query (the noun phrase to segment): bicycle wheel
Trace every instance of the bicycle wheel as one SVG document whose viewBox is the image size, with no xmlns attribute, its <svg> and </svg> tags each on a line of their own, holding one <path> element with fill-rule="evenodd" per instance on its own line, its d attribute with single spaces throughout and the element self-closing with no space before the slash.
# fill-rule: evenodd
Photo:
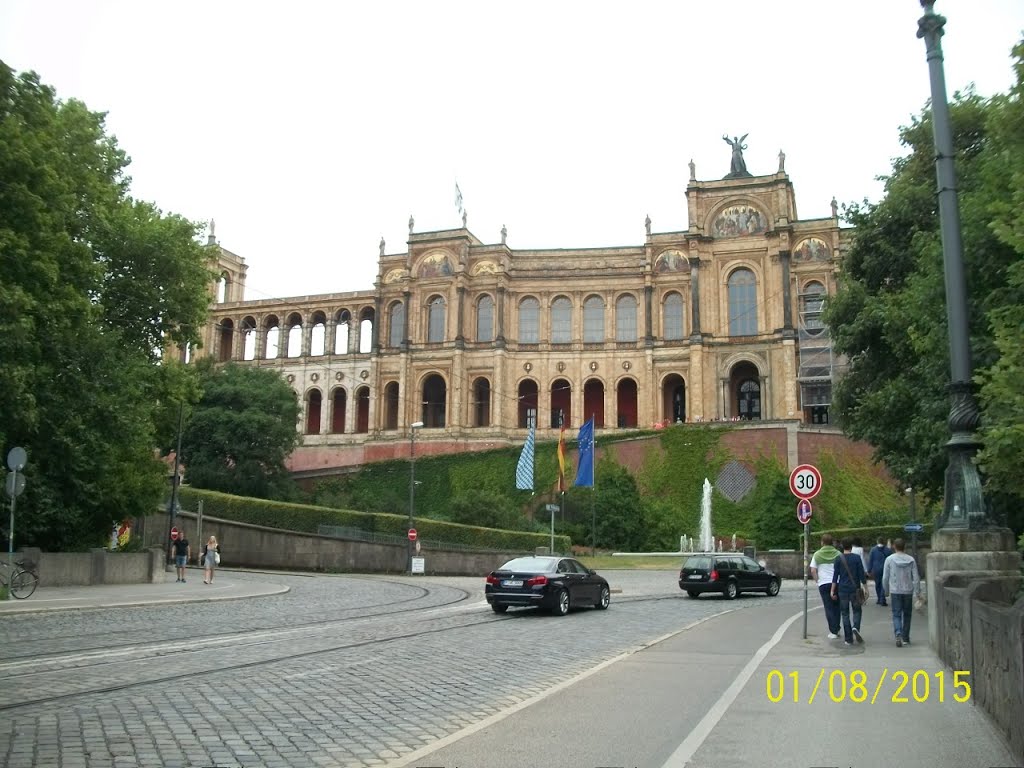
<svg viewBox="0 0 1024 768">
<path fill-rule="evenodd" d="M 27 598 L 33 594 L 38 584 L 38 577 L 30 571 L 18 570 L 13 574 L 10 584 L 11 594 L 17 599 L 23 599 Z"/>
</svg>

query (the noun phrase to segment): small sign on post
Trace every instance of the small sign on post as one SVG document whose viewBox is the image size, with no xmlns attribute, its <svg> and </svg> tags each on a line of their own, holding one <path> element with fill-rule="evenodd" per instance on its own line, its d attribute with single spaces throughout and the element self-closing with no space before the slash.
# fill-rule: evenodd
<svg viewBox="0 0 1024 768">
<path fill-rule="evenodd" d="M 415 528 L 410 528 L 408 532 L 408 539 L 411 541 L 416 541 L 418 536 L 417 532 Z"/>
<path fill-rule="evenodd" d="M 801 499 L 797 504 L 797 518 L 801 525 L 806 525 L 810 522 L 812 515 L 812 506 L 810 501 L 806 499 Z"/>
<path fill-rule="evenodd" d="M 907 532 L 918 533 L 923 531 L 924 525 L 920 523 L 909 523 L 904 525 L 904 531 Z"/>
<path fill-rule="evenodd" d="M 425 558 L 421 557 L 413 557 L 411 560 L 411 574 L 425 574 Z"/>
<path fill-rule="evenodd" d="M 170 537 L 172 541 L 177 541 L 179 537 L 180 533 L 177 527 L 172 527 L 170 531 Z"/>
<path fill-rule="evenodd" d="M 811 499 L 821 491 L 822 479 L 820 472 L 815 466 L 807 464 L 798 465 L 792 472 L 789 481 L 791 493 L 799 499 Z"/>
</svg>

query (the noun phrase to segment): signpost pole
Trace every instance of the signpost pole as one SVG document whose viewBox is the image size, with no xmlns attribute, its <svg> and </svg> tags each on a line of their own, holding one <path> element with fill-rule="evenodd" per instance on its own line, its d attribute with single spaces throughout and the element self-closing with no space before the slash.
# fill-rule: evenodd
<svg viewBox="0 0 1024 768">
<path fill-rule="evenodd" d="M 804 604 L 803 627 L 803 639 L 806 640 L 808 631 L 808 573 L 809 569 L 808 550 L 809 530 L 810 522 L 804 523 L 804 534 L 803 538 L 804 550 L 803 556 L 804 568 Z"/>
<path fill-rule="evenodd" d="M 15 513 L 17 492 L 16 494 L 18 474 L 18 469 L 12 469 L 12 490 L 16 492 L 11 492 L 10 511 L 8 561 L 8 578 L 14 575 L 13 549 Z M 11 599 L 10 583 L 8 583 L 7 598 Z"/>
</svg>

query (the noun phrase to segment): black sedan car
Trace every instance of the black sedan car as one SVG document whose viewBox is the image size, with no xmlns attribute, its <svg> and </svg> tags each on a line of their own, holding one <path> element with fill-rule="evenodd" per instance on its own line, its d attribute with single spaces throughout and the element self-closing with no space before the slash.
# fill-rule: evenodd
<svg viewBox="0 0 1024 768">
<path fill-rule="evenodd" d="M 602 610 L 608 608 L 610 601 L 610 587 L 605 579 L 573 558 L 549 556 L 525 556 L 508 561 L 486 577 L 485 590 L 486 599 L 496 613 L 503 613 L 511 606 L 539 606 L 559 615 L 566 615 L 572 607 L 589 606 Z"/>
<path fill-rule="evenodd" d="M 678 581 L 680 589 L 686 591 L 691 598 L 697 598 L 701 593 L 714 592 L 724 595 L 727 599 L 733 599 L 742 592 L 764 592 L 770 596 L 776 596 L 779 592 L 782 578 L 751 558 L 741 554 L 721 553 L 693 554 L 685 560 L 680 571 Z"/>
</svg>

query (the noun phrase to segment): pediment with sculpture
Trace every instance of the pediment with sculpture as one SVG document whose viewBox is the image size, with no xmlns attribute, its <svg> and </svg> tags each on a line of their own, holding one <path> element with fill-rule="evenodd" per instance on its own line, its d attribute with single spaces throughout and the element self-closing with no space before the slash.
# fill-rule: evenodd
<svg viewBox="0 0 1024 768">
<path fill-rule="evenodd" d="M 829 261 L 832 256 L 831 248 L 821 239 L 816 237 L 810 237 L 801 241 L 793 251 L 793 259 L 798 262 L 813 261 Z"/>
<path fill-rule="evenodd" d="M 418 277 L 423 278 L 430 278 L 451 276 L 453 272 L 450 259 L 444 252 L 436 251 L 426 255 L 420 262 L 417 272 Z"/>
<path fill-rule="evenodd" d="M 751 205 L 741 204 L 731 206 L 722 210 L 715 219 L 711 229 L 711 236 L 717 238 L 727 238 L 759 235 L 765 233 L 768 228 L 768 219 L 759 209 Z"/>
<path fill-rule="evenodd" d="M 396 282 L 407 276 L 408 273 L 406 269 L 402 268 L 396 268 L 388 271 L 385 275 L 383 280 L 385 284 L 388 284 Z"/>
<path fill-rule="evenodd" d="M 666 250 L 658 256 L 655 262 L 653 271 L 657 274 L 672 273 L 688 273 L 690 270 L 689 262 L 686 256 L 678 250 Z"/>
<path fill-rule="evenodd" d="M 473 275 L 496 274 L 499 270 L 499 265 L 494 260 L 483 260 L 474 265 L 471 270 L 471 274 Z"/>
</svg>

